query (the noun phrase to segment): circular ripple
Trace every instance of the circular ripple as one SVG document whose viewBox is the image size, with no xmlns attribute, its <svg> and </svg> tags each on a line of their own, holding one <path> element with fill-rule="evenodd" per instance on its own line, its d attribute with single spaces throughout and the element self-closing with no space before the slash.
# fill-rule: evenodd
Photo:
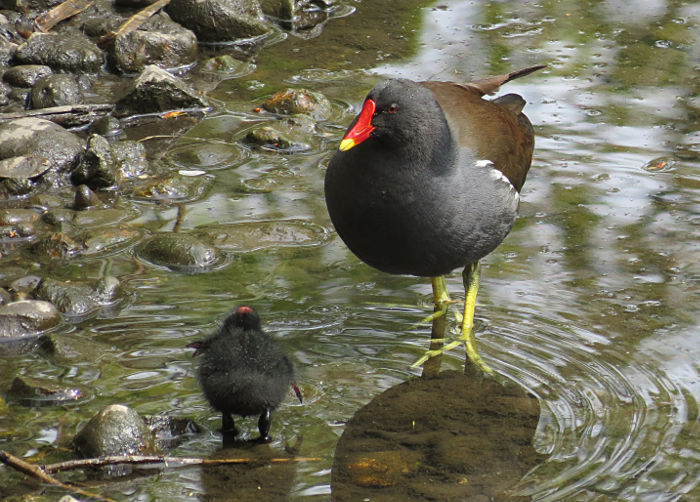
<svg viewBox="0 0 700 502">
<path fill-rule="evenodd" d="M 567 500 L 674 500 L 697 482 L 692 474 L 694 461 L 682 452 L 689 410 L 696 409 L 696 402 L 654 362 L 630 357 L 616 348 L 615 341 L 573 326 L 563 319 L 556 321 L 522 311 L 511 311 L 499 317 L 497 328 L 489 326 L 478 335 L 481 349 L 487 361 L 497 373 L 519 383 L 535 394 L 541 400 L 542 414 L 534 445 L 551 457 L 522 480 L 516 492 L 542 501 Z"/>
</svg>

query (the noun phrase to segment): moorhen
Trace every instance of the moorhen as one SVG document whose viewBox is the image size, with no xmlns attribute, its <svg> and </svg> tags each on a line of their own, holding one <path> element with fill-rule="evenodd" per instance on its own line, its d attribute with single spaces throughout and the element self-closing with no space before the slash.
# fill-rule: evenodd
<svg viewBox="0 0 700 502">
<path fill-rule="evenodd" d="M 271 421 L 271 414 L 282 401 L 290 385 L 302 403 L 302 396 L 294 380 L 294 371 L 292 363 L 279 347 L 273 338 L 261 330 L 260 317 L 254 309 L 248 306 L 239 306 L 227 317 L 218 331 L 208 338 L 188 344 L 187 348 L 196 348 L 194 355 L 204 354 L 198 369 L 198 379 L 206 397 L 212 407 L 222 413 L 222 429 L 225 434 L 235 434 L 236 430 L 232 414 L 243 416 L 259 415 L 258 428 L 261 441 L 268 441 Z"/>
<path fill-rule="evenodd" d="M 448 82 L 416 82 L 405 79 L 392 79 L 376 85 L 367 95 L 359 115 L 350 126 L 330 162 L 325 177 L 325 196 L 329 215 L 339 235 L 352 252 L 369 265 L 387 273 L 431 277 L 436 308 L 429 320 L 446 312 L 449 300 L 443 275 L 464 265 L 465 304 L 460 339 L 437 351 L 428 351 L 416 364 L 464 342 L 469 361 L 488 373 L 493 373 L 477 352 L 472 326 L 480 272 L 479 260 L 495 249 L 509 233 L 516 217 L 520 191 L 530 166 L 534 145 L 532 124 L 522 112 L 525 102 L 520 95 L 508 94 L 489 101 L 481 97 L 497 90 L 500 85 L 543 68 L 539 65 L 464 84 Z"/>
</svg>

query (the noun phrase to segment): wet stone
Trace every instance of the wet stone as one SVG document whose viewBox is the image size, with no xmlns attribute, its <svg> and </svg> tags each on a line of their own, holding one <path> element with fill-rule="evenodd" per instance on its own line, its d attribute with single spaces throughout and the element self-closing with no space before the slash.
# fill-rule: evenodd
<svg viewBox="0 0 700 502">
<path fill-rule="evenodd" d="M 206 72 L 217 72 L 225 74 L 228 76 L 242 76 L 250 73 L 254 70 L 254 66 L 252 63 L 236 59 L 230 55 L 226 54 L 222 54 L 202 61 L 198 66 L 198 70 Z"/>
<path fill-rule="evenodd" d="M 210 42 L 233 42 L 239 39 L 247 39 L 263 35 L 271 30 L 264 20 L 263 14 L 257 2 L 251 2 L 247 0 L 210 0 L 206 1 L 194 0 L 172 0 L 166 9 L 172 19 L 193 31 L 199 41 Z"/>
<path fill-rule="evenodd" d="M 2 37 L 0 37 L 0 65 L 6 67 L 12 59 L 17 49 L 18 45 L 9 41 Z"/>
<path fill-rule="evenodd" d="M 31 88 L 42 77 L 50 75 L 54 72 L 52 70 L 49 66 L 43 65 L 17 65 L 6 70 L 2 77 L 4 81 L 13 86 Z"/>
<path fill-rule="evenodd" d="M 38 221 L 40 217 L 40 213 L 31 209 L 11 208 L 9 209 L 4 209 L 0 210 L 0 225 L 15 225 L 19 223 L 34 223 Z"/>
<path fill-rule="evenodd" d="M 36 291 L 37 298 L 49 301 L 59 309 L 65 315 L 74 317 L 87 315 L 118 300 L 120 293 L 120 282 L 114 277 L 108 276 L 93 284 L 77 283 L 73 281 L 60 281 L 47 277 L 42 280 Z"/>
<path fill-rule="evenodd" d="M 0 255 L 6 255 L 19 249 L 19 244 L 29 242 L 36 236 L 36 228 L 31 224 L 22 222 L 12 225 L 0 225 Z"/>
<path fill-rule="evenodd" d="M 37 64 L 49 66 L 55 71 L 59 70 L 71 72 L 98 72 L 103 64 L 103 58 L 102 51 L 88 38 L 78 33 L 72 33 L 68 35 L 49 33 L 33 33 L 26 42 L 19 47 L 15 54 L 15 60 L 21 64 Z"/>
<path fill-rule="evenodd" d="M 67 387 L 59 385 L 52 381 L 21 376 L 17 376 L 13 381 L 11 386 L 7 393 L 8 398 L 13 401 L 26 406 L 42 406 L 63 404 L 69 402 L 77 401 L 83 397 L 83 392 L 78 388 Z"/>
<path fill-rule="evenodd" d="M 315 122 L 309 116 L 298 114 L 276 122 L 272 125 L 266 125 L 254 128 L 246 134 L 244 141 L 249 144 L 286 153 L 296 153 L 311 150 L 311 143 L 314 139 L 315 127 Z"/>
<path fill-rule="evenodd" d="M 120 134 L 122 131 L 122 126 L 120 120 L 110 115 L 99 118 L 91 124 L 90 129 L 91 132 L 103 136 L 114 136 Z"/>
<path fill-rule="evenodd" d="M 178 446 L 192 435 L 201 431 L 200 427 L 193 421 L 187 418 L 173 417 L 166 415 L 158 415 L 154 416 L 143 416 L 145 422 L 154 435 L 157 449 L 161 451 L 168 451 Z"/>
<path fill-rule="evenodd" d="M 61 315 L 54 305 L 46 301 L 34 300 L 20 300 L 0 306 L 0 343 L 2 343 L 2 339 L 6 337 L 18 337 L 40 333 L 57 325 L 61 320 Z"/>
<path fill-rule="evenodd" d="M 72 207 L 77 210 L 83 210 L 92 207 L 101 206 L 102 202 L 101 201 L 95 192 L 90 189 L 87 185 L 79 185 L 76 189 L 74 202 Z"/>
<path fill-rule="evenodd" d="M 41 281 L 41 277 L 34 275 L 25 275 L 12 281 L 10 285 L 10 288 L 14 293 L 17 299 L 26 299 L 30 297 Z"/>
<path fill-rule="evenodd" d="M 315 35 L 317 30 L 311 30 L 324 22 L 328 19 L 328 11 L 322 0 L 317 2 L 307 2 L 302 7 L 297 9 L 295 16 L 292 20 L 281 23 L 282 27 L 289 30 L 302 31 L 309 30 Z"/>
<path fill-rule="evenodd" d="M 148 65 L 156 65 L 162 68 L 173 68 L 191 64 L 196 60 L 197 50 L 197 39 L 193 32 L 172 21 L 167 14 L 161 12 L 150 19 L 138 29 L 125 34 L 118 35 L 113 41 L 109 50 L 110 63 L 120 73 L 135 73 L 141 71 Z"/>
<path fill-rule="evenodd" d="M 132 409 L 123 405 L 109 405 L 98 412 L 76 435 L 73 441 L 76 452 L 83 457 L 88 458 L 115 455 L 152 454 L 155 450 L 153 435 L 143 419 Z"/>
<path fill-rule="evenodd" d="M 294 18 L 296 9 L 297 0 L 261 0 L 260 4 L 262 9 L 265 14 L 281 19 L 290 20 Z"/>
<path fill-rule="evenodd" d="M 174 202 L 182 202 L 196 200 L 203 196 L 212 181 L 212 177 L 206 176 L 192 177 L 179 175 L 167 176 L 169 177 L 151 179 L 137 185 L 134 189 L 134 196 L 141 198 L 152 200 L 162 200 Z"/>
<path fill-rule="evenodd" d="M 51 166 L 49 159 L 37 155 L 29 154 L 7 158 L 0 160 L 0 178 L 8 178 L 22 180 L 36 177 L 47 171 Z"/>
<path fill-rule="evenodd" d="M 39 78 L 36 82 L 31 91 L 30 98 L 31 107 L 35 109 L 67 105 L 72 105 L 82 103 L 84 99 L 82 91 L 75 77 L 67 74 L 53 74 Z"/>
<path fill-rule="evenodd" d="M 290 89 L 276 93 L 266 100 L 262 105 L 264 109 L 270 112 L 289 115 L 298 114 L 306 114 L 318 120 L 328 118 L 331 113 L 331 105 L 327 98 L 321 94 L 316 92 L 304 89 Z"/>
<path fill-rule="evenodd" d="M 117 141 L 111 144 L 112 153 L 117 169 L 117 174 L 119 181 L 122 181 L 138 177 L 147 171 L 149 165 L 147 159 L 145 146 L 140 142 L 129 140 Z"/>
<path fill-rule="evenodd" d="M 129 85 L 124 95 L 116 103 L 115 115 L 121 117 L 130 115 L 163 112 L 171 110 L 188 109 L 195 108 L 199 109 L 209 107 L 205 99 L 193 88 L 181 79 L 154 65 L 150 65 L 145 67 L 141 74 Z"/>
<path fill-rule="evenodd" d="M 269 126 L 263 126 L 249 131 L 244 138 L 245 142 L 250 144 L 275 149 L 286 150 L 292 148 L 292 141 L 282 133 Z M 302 144 L 297 144 L 296 147 L 301 148 Z M 308 148 L 308 145 L 304 145 Z"/>
<path fill-rule="evenodd" d="M 137 250 L 139 257 L 149 262 L 167 267 L 172 269 L 193 272 L 203 271 L 216 265 L 221 261 L 221 255 L 216 248 L 192 235 L 176 233 L 161 233 L 152 236 L 144 241 Z"/>
<path fill-rule="evenodd" d="M 49 169 L 62 173 L 72 170 L 82 159 L 84 148 L 83 140 L 60 126 L 46 120 L 34 118 L 23 118 L 0 124 L 0 160 L 18 156 L 34 156 L 40 159 L 48 159 Z"/>
<path fill-rule="evenodd" d="M 116 167 L 111 147 L 106 138 L 96 134 L 92 134 L 88 140 L 87 149 L 85 155 L 84 162 L 76 169 L 71 173 L 71 181 L 75 184 L 86 184 L 93 188 L 104 188 L 112 186 L 116 183 Z"/>
<path fill-rule="evenodd" d="M 69 234 L 62 232 L 57 232 L 45 235 L 30 246 L 35 255 L 56 259 L 61 259 L 94 255 L 111 252 L 134 241 L 140 235 L 137 229 L 122 227 L 116 227 L 110 228 L 100 227 Z M 86 211 L 87 215 L 96 210 Z"/>
</svg>

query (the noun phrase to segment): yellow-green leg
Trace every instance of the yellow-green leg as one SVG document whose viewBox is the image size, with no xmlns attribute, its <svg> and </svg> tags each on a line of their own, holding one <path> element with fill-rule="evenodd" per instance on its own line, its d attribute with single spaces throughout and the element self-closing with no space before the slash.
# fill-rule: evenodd
<svg viewBox="0 0 700 502">
<path fill-rule="evenodd" d="M 449 305 L 452 301 L 449 296 L 444 276 L 437 276 L 431 278 L 433 293 L 434 309 L 434 313 L 422 320 L 425 322 L 432 322 L 431 339 L 430 347 L 423 356 L 416 361 L 412 366 L 416 368 L 430 359 L 440 355 L 446 351 L 450 350 L 461 343 L 461 341 L 454 341 L 443 347 L 447 330 L 447 317 L 446 315 Z M 439 361 L 436 361 L 436 364 L 439 368 Z M 424 367 L 424 374 L 426 372 Z"/>
<path fill-rule="evenodd" d="M 478 353 L 476 346 L 476 340 L 473 331 L 473 323 L 476 300 L 479 285 L 481 268 L 480 263 L 478 262 L 474 264 L 466 266 L 463 272 L 463 279 L 465 290 L 465 298 L 464 309 L 461 327 L 461 333 L 460 340 L 464 342 L 466 352 L 468 360 L 484 372 L 491 375 L 493 374 L 493 370 L 486 364 Z"/>
<path fill-rule="evenodd" d="M 434 309 L 433 314 L 428 318 L 432 323 L 430 347 L 426 354 L 434 354 L 423 361 L 422 377 L 435 377 L 439 374 L 441 363 L 441 355 L 448 328 L 448 319 L 446 314 L 451 301 L 448 294 L 445 280 L 443 276 L 440 276 L 432 278 Z"/>
</svg>

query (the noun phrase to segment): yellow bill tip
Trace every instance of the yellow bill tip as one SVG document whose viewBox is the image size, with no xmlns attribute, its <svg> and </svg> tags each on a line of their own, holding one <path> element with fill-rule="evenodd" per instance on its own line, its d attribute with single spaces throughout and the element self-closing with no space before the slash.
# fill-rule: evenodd
<svg viewBox="0 0 700 502">
<path fill-rule="evenodd" d="M 339 150 L 342 151 L 346 151 L 352 148 L 356 145 L 356 142 L 352 139 L 348 138 L 344 138 L 341 142 L 339 146 Z"/>
</svg>

